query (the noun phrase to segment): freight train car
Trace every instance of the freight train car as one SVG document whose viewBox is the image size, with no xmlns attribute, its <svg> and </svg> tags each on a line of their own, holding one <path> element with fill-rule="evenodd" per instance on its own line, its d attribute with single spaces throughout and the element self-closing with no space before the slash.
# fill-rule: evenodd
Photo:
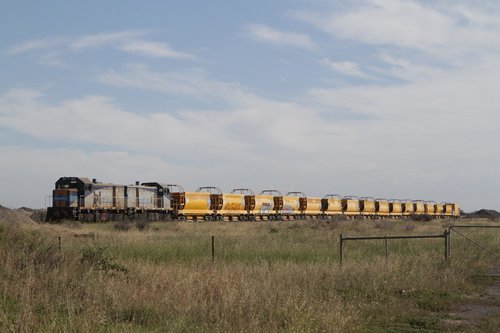
<svg viewBox="0 0 500 333">
<path fill-rule="evenodd" d="M 213 220 L 213 206 L 211 203 L 211 196 L 212 192 L 211 187 L 200 187 L 194 192 L 186 192 L 181 186 L 177 186 L 178 190 L 179 191 L 171 193 L 171 205 L 174 218 L 181 220 L 195 220 L 200 219 L 209 220 Z"/>
<path fill-rule="evenodd" d="M 376 216 L 379 217 L 387 217 L 390 215 L 390 211 L 389 202 L 387 199 L 379 198 L 378 197 L 375 201 Z"/>
<path fill-rule="evenodd" d="M 330 217 L 342 215 L 343 213 L 342 199 L 340 195 L 336 194 L 326 194 L 321 200 L 321 207 L 323 214 L 323 218 L 330 218 Z"/>
<path fill-rule="evenodd" d="M 261 193 L 257 195 L 253 195 L 254 194 L 245 196 L 246 208 L 249 216 L 249 220 L 264 220 L 273 219 L 275 207 L 275 203 L 274 196 L 270 194 Z"/>
<path fill-rule="evenodd" d="M 393 217 L 394 218 L 401 218 L 403 215 L 403 205 L 401 201 L 397 199 L 391 199 L 388 201 L 389 205 L 389 216 Z"/>
</svg>

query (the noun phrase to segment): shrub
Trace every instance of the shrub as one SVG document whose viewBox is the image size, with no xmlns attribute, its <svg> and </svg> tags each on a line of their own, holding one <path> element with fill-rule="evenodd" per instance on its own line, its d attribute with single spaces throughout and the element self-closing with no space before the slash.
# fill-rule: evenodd
<svg viewBox="0 0 500 333">
<path fill-rule="evenodd" d="M 126 231 L 130 230 L 131 226 L 132 225 L 128 222 L 124 221 L 119 221 L 114 224 L 114 228 L 117 230 L 122 231 Z"/>
<path fill-rule="evenodd" d="M 108 257 L 105 252 L 105 247 L 99 246 L 95 247 L 88 247 L 83 249 L 81 260 L 80 260 L 82 264 L 87 264 L 96 268 L 100 270 L 109 271 L 107 270 L 112 270 L 126 272 L 129 270 L 124 266 L 120 264 L 113 263 L 111 258 Z"/>
<path fill-rule="evenodd" d="M 429 222 L 433 220 L 434 218 L 432 216 L 426 215 L 413 215 L 412 214 L 411 219 L 415 221 L 420 221 Z"/>
<path fill-rule="evenodd" d="M 150 221 L 144 220 L 140 220 L 135 223 L 137 230 L 143 231 L 149 229 Z"/>
</svg>

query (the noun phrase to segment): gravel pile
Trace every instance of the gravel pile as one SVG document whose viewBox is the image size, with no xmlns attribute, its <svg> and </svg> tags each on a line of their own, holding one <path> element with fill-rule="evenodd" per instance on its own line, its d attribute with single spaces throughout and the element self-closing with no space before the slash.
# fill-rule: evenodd
<svg viewBox="0 0 500 333">
<path fill-rule="evenodd" d="M 472 218 L 483 218 L 496 219 L 500 219 L 500 214 L 499 212 L 495 210 L 486 209 L 482 209 L 475 212 L 466 214 L 467 217 Z"/>
</svg>

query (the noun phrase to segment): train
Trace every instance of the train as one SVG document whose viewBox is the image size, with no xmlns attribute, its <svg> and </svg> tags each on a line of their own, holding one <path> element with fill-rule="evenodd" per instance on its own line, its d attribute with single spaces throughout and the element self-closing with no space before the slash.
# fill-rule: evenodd
<svg viewBox="0 0 500 333">
<path fill-rule="evenodd" d="M 52 196 L 52 206 L 47 208 L 46 221 L 51 222 L 67 219 L 94 222 L 143 218 L 150 220 L 175 220 L 184 221 L 188 220 L 217 221 L 267 221 L 313 219 L 330 219 L 341 216 L 348 218 L 405 218 L 419 216 L 427 216 L 433 218 L 460 218 L 460 209 L 458 204 L 449 202 L 437 203 L 433 201 L 402 199 L 391 199 L 349 196 L 341 196 L 337 194 L 328 194 L 322 197 L 310 197 L 301 192 L 289 192 L 285 194 L 273 189 L 264 190 L 256 194 L 248 188 L 238 188 L 226 193 L 216 186 L 203 186 L 192 192 L 185 191 L 180 185 L 157 182 L 136 182 L 130 185 L 98 182 L 97 180 L 83 177 L 61 177 L 56 181 Z"/>
</svg>

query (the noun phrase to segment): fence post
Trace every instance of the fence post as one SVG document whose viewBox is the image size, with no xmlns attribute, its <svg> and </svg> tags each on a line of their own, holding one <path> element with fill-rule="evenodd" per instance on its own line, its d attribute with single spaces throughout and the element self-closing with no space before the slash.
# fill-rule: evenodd
<svg viewBox="0 0 500 333">
<path fill-rule="evenodd" d="M 61 236 L 58 236 L 58 249 L 60 253 L 61 251 Z"/>
<path fill-rule="evenodd" d="M 387 235 L 385 235 L 385 251 L 386 263 L 388 260 L 388 242 Z"/>
<path fill-rule="evenodd" d="M 340 257 L 340 266 L 342 266 L 343 256 L 343 235 L 344 234 L 340 233 L 340 243 L 339 241 L 340 251 L 339 255 Z"/>
<path fill-rule="evenodd" d="M 214 261 L 215 257 L 215 250 L 214 241 L 214 237 L 212 234 L 211 241 L 211 247 L 212 261 Z"/>
<path fill-rule="evenodd" d="M 449 234 L 447 230 L 445 230 L 444 233 L 444 238 L 445 254 L 444 252 L 445 256 L 445 260 L 447 263 L 448 259 L 448 238 Z"/>
<path fill-rule="evenodd" d="M 451 262 L 451 231 L 453 227 L 452 225 L 450 228 L 449 226 L 448 233 L 448 258 Z"/>
</svg>

